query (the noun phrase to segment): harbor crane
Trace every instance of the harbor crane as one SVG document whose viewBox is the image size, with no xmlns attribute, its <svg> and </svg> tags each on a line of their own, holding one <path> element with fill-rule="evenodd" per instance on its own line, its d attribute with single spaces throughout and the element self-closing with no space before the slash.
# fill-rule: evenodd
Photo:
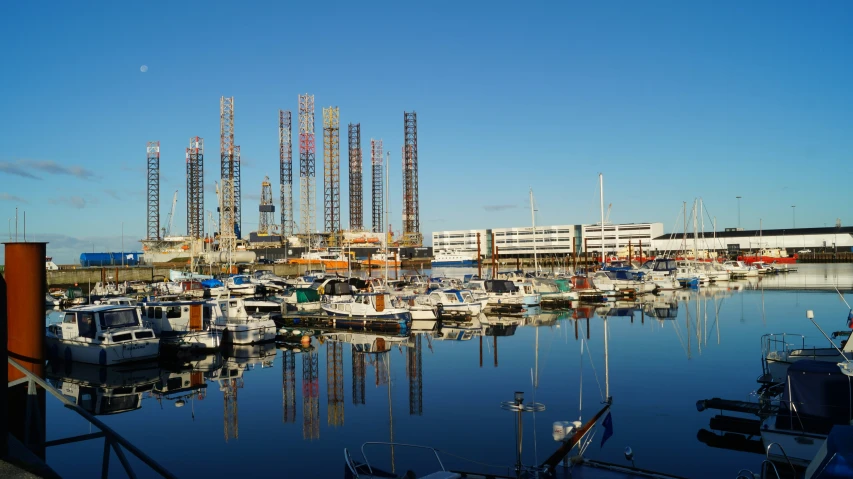
<svg viewBox="0 0 853 479">
<path fill-rule="evenodd" d="M 170 236 L 171 234 L 173 224 L 173 220 L 178 197 L 178 190 L 176 190 L 174 194 L 172 203 L 168 219 L 168 223 L 166 228 L 164 228 L 164 232 L 163 236 L 164 238 Z"/>
</svg>

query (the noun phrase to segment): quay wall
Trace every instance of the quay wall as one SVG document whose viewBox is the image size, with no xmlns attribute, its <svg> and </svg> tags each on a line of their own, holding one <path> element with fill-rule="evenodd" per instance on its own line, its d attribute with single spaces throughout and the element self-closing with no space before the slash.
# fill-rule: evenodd
<svg viewBox="0 0 853 479">
<path fill-rule="evenodd" d="M 186 264 L 164 264 L 152 266 L 115 267 L 92 267 L 86 268 L 78 266 L 70 266 L 64 265 L 58 270 L 47 271 L 47 286 L 67 286 L 77 284 L 82 286 L 90 283 L 93 285 L 104 278 L 110 281 L 143 281 L 147 282 L 162 281 L 169 276 L 170 269 L 182 270 Z M 257 265 L 251 270 L 264 270 L 271 271 L 280 276 L 293 276 L 303 273 L 306 269 L 305 265 L 274 264 L 270 265 Z M 199 268 L 199 273 L 211 274 L 210 268 Z M 226 270 L 215 267 L 211 270 L 215 274 Z"/>
</svg>

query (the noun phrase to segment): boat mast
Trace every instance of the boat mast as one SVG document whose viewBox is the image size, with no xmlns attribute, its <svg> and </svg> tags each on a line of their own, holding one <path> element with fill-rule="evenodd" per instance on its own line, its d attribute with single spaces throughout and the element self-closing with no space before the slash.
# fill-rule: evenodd
<svg viewBox="0 0 853 479">
<path fill-rule="evenodd" d="M 385 168 L 386 166 L 385 179 L 385 193 L 383 196 L 383 201 L 385 205 L 385 217 L 388 222 L 388 231 L 385 238 L 384 245 L 385 284 L 386 290 L 388 289 L 388 242 L 392 233 L 391 229 L 389 205 L 388 199 L 389 195 L 389 174 L 390 152 L 386 152 L 386 161 Z"/>
<path fill-rule="evenodd" d="M 609 353 L 608 344 L 609 332 L 607 324 L 607 317 L 606 313 L 603 317 L 604 345 L 605 359 L 605 400 L 609 405 L 611 402 L 611 397 L 609 391 Z"/>
<path fill-rule="evenodd" d="M 682 255 L 686 258 L 687 238 L 687 228 L 686 205 L 686 200 L 683 203 L 683 216 L 684 230 L 682 244 Z"/>
<path fill-rule="evenodd" d="M 530 198 L 530 203 L 532 222 L 533 242 L 534 264 L 535 269 L 535 273 L 539 272 L 537 253 L 536 238 L 535 212 L 534 205 L 534 201 L 533 192 L 531 186 L 529 194 Z"/>
<path fill-rule="evenodd" d="M 698 257 L 698 241 L 697 218 L 697 200 L 694 200 L 693 211 L 693 231 L 694 235 L 693 248 L 693 253 L 694 261 L 696 261 Z"/>
<path fill-rule="evenodd" d="M 604 234 L 604 211 L 603 182 L 603 174 L 601 173 L 599 174 L 600 204 L 601 230 L 600 232 L 601 242 L 601 256 L 602 268 L 605 264 L 605 257 Z"/>
</svg>

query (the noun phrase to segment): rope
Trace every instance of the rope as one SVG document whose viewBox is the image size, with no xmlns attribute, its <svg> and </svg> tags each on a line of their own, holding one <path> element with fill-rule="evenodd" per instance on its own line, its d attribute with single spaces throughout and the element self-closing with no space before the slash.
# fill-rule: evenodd
<svg viewBox="0 0 853 479">
<path fill-rule="evenodd" d="M 590 360 L 590 364 L 594 373 L 594 376 L 598 385 L 600 396 L 603 402 L 605 400 L 603 391 L 602 390 L 600 382 L 594 364 L 589 346 L 587 344 L 587 353 Z"/>
</svg>

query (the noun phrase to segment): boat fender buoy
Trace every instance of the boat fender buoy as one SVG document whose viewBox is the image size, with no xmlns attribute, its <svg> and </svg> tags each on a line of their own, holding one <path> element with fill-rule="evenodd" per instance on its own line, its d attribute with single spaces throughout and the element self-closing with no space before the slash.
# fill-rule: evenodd
<svg viewBox="0 0 853 479">
<path fill-rule="evenodd" d="M 302 336 L 302 337 L 300 342 L 303 347 L 306 347 L 310 345 L 311 339 L 309 336 L 306 335 Z"/>
</svg>

